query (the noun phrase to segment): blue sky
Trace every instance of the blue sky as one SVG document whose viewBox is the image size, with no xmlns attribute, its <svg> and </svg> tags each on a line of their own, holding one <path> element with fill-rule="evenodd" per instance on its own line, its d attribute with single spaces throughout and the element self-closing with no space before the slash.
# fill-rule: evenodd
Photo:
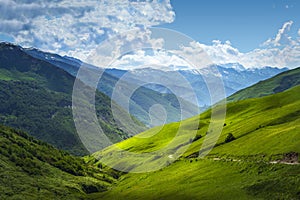
<svg viewBox="0 0 300 200">
<path fill-rule="evenodd" d="M 296 36 L 300 23 L 300 0 L 206 0 L 172 0 L 171 3 L 176 15 L 174 22 L 170 24 L 164 24 L 163 27 L 174 29 L 186 34 L 198 41 L 206 44 L 210 44 L 212 40 L 231 41 L 232 45 L 238 48 L 242 52 L 250 51 L 256 48 L 270 37 L 274 37 L 278 30 L 286 22 L 292 20 L 294 24 L 290 32 L 291 36 Z"/>
<path fill-rule="evenodd" d="M 46 51 L 75 57 L 85 61 L 95 53 L 98 46 L 107 38 L 120 37 L 129 30 L 140 28 L 141 32 L 124 38 L 120 44 L 126 46 L 126 42 L 132 43 L 149 39 L 148 27 L 156 26 L 172 29 L 192 37 L 195 41 L 189 48 L 182 48 L 196 55 L 203 50 L 208 54 L 212 62 L 216 64 L 239 63 L 248 68 L 269 66 L 294 68 L 300 66 L 300 0 L 239 0 L 153 0 L 25 0 L 0 0 L 0 41 L 7 41 L 16 43 L 26 47 L 34 47 Z M 162 62 L 166 65 L 176 65 L 176 63 L 169 63 L 170 60 L 177 60 L 179 67 L 181 62 L 176 59 L 160 54 L 155 54 L 156 58 L 148 57 L 144 59 L 143 56 L 147 56 L 142 51 L 136 56 L 131 56 L 129 60 L 145 60 L 155 63 Z"/>
</svg>

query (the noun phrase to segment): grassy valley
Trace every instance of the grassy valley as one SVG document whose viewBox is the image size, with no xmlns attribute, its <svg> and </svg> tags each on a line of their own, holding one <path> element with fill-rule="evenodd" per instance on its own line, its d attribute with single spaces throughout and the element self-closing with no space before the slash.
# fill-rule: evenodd
<svg viewBox="0 0 300 200">
<path fill-rule="evenodd" d="M 300 200 L 300 0 L 246 1 L 123 0 L 112 1 L 106 0 L 0 0 L 0 200 Z"/>
<path fill-rule="evenodd" d="M 101 158 L 107 154 L 111 155 L 109 159 L 111 164 L 120 165 L 127 165 L 137 169 L 142 161 L 147 162 L 155 167 L 157 156 L 164 158 L 164 162 L 170 162 L 172 158 L 167 154 L 157 154 L 155 151 L 167 145 L 174 138 L 179 126 L 184 128 L 183 132 L 187 135 L 191 132 L 191 128 L 198 126 L 197 135 L 197 140 L 193 139 L 191 144 L 178 161 L 159 171 L 139 174 L 132 173 L 123 176 L 115 186 L 108 192 L 91 196 L 91 198 L 112 199 L 138 199 L 142 198 L 151 199 L 184 199 L 188 198 L 197 199 L 300 199 L 300 167 L 298 163 L 298 155 L 300 151 L 299 119 L 300 113 L 300 86 L 296 86 L 283 92 L 260 98 L 255 98 L 229 103 L 227 107 L 226 121 L 221 135 L 215 147 L 207 157 L 199 158 L 198 155 L 206 135 L 214 133 L 208 133 L 208 125 L 211 121 L 211 114 L 210 110 L 196 117 L 183 121 L 181 125 L 177 123 L 165 125 L 160 131 L 157 127 L 140 134 L 145 138 L 132 138 L 117 144 L 117 147 L 137 154 L 135 159 L 120 158 L 119 151 L 116 147 L 111 147 L 94 155 Z M 152 157 L 146 160 L 138 160 L 138 155 L 146 152 L 153 152 Z M 176 138 L 178 151 L 183 148 L 182 139 Z M 232 134 L 233 138 L 228 141 L 227 137 Z"/>
<path fill-rule="evenodd" d="M 268 155 L 293 151 L 300 151 L 297 140 L 299 128 L 298 121 L 299 123 L 300 106 L 299 85 L 285 92 L 261 98 L 253 99 L 249 99 L 237 102 L 229 103 L 227 107 L 226 121 L 222 132 L 217 143 L 217 147 L 211 152 L 226 153 L 233 155 L 252 155 L 263 153 Z M 166 125 L 163 127 L 156 127 L 140 134 L 145 138 L 134 137 L 117 144 L 119 148 L 132 151 L 137 153 L 154 151 L 168 144 L 173 138 L 178 130 L 179 126 L 183 129 L 182 131 L 187 135 L 193 130 L 190 128 L 198 127 L 197 136 L 202 136 L 191 144 L 184 156 L 187 157 L 200 151 L 200 148 L 208 132 L 208 127 L 211 117 L 211 112 L 209 110 L 198 116 L 185 120 L 180 123 L 174 123 Z M 230 132 L 237 139 L 228 144 L 224 142 Z M 99 153 L 108 153 L 115 150 L 111 147 Z M 184 147 L 181 142 L 182 140 L 178 139 L 178 146 Z M 227 150 L 217 150 L 228 146 Z M 244 148 L 240 149 L 241 145 Z M 235 145 L 237 149 L 234 149 Z"/>
<path fill-rule="evenodd" d="M 96 193 L 89 195 L 90 199 L 299 199 L 299 166 L 293 165 L 258 163 L 256 161 L 238 162 L 233 162 L 226 160 L 215 161 L 212 159 L 204 159 L 200 160 L 194 159 L 183 159 L 161 170 L 152 173 L 134 174 L 127 174 L 121 177 L 111 190 L 103 193 Z"/>
<path fill-rule="evenodd" d="M 21 131 L 4 126 L 0 126 L 0 164 L 1 168 L 0 177 L 1 199 L 110 199 L 257 199 L 300 199 L 300 167 L 299 163 L 300 143 L 300 99 L 299 68 L 286 72 L 241 91 L 228 98 L 225 122 L 222 121 L 222 115 L 226 110 L 219 104 L 201 114 L 185 120 L 152 128 L 133 137 L 129 137 L 138 131 L 137 127 L 127 124 L 122 130 L 117 127 L 110 110 L 111 99 L 100 92 L 96 93 L 96 108 L 98 119 L 108 137 L 115 142 L 126 139 L 103 150 L 82 158 L 73 156 L 50 145 L 51 144 L 75 154 L 83 155 L 87 153 L 78 139 L 72 116 L 71 103 L 71 94 L 74 77 L 49 63 L 31 57 L 23 53 L 19 47 L 5 44 L 0 47 L 1 64 L 0 89 L 0 123 L 27 131 L 36 138 L 46 141 L 41 142 Z M 205 141 L 215 136 L 218 137 L 215 147 L 209 153 Z M 130 172 L 142 170 L 148 171 L 141 173 L 131 173 L 119 172 L 113 169 L 122 167 Z M 152 100 L 142 101 L 136 97 L 135 101 L 146 106 L 154 104 Z M 221 121 L 223 127 L 219 138 L 215 124 Z M 23 59 L 14 62 L 14 54 Z M 129 157 L 122 150 L 129 152 L 134 156 Z M 212 119 L 212 112 L 217 116 Z M 140 94 L 147 90 L 140 90 Z M 207 152 L 208 156 L 202 157 Z"/>
</svg>

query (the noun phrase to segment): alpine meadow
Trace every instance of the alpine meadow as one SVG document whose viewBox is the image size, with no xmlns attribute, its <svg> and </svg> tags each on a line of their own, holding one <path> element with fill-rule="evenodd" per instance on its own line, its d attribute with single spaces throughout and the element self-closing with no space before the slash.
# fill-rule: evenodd
<svg viewBox="0 0 300 200">
<path fill-rule="evenodd" d="M 7 200 L 54 200 L 188 200 L 236 200 L 296 200 L 300 198 L 300 2 L 296 0 L 237 1 L 205 0 L 124 0 L 120 1 L 100 0 L 57 0 L 53 1 L 39 0 L 0 0 L 0 199 Z"/>
</svg>

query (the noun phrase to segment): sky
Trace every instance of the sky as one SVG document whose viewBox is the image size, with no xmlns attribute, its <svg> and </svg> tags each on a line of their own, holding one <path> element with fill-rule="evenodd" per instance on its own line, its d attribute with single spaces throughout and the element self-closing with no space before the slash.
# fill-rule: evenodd
<svg viewBox="0 0 300 200">
<path fill-rule="evenodd" d="M 225 0 L 211 0 L 207 1 L 203 0 L 172 0 L 171 4 L 176 14 L 175 19 L 173 23 L 163 25 L 163 27 L 174 29 L 184 33 L 196 40 L 205 44 L 209 44 L 214 40 L 229 41 L 242 52 L 247 52 L 256 48 L 265 41 L 271 37 L 274 37 L 278 30 L 284 23 L 292 20 L 294 22 L 293 27 L 291 27 L 290 35 L 296 38 L 300 23 L 300 0 Z"/>
<path fill-rule="evenodd" d="M 88 62 L 100 44 L 108 38 L 117 37 L 126 40 L 120 42 L 120 50 L 124 46 L 144 40 L 152 45 L 157 45 L 160 41 L 151 40 L 147 31 L 150 27 L 160 27 L 175 30 L 187 35 L 195 40 L 190 46 L 182 48 L 182 53 L 197 55 L 202 49 L 208 54 L 213 62 L 217 64 L 234 63 L 239 63 L 248 68 L 269 66 L 294 68 L 300 66 L 300 14 L 300 0 L 248 0 L 243 1 L 233 0 L 222 1 L 216 0 L 99 0 L 0 0 L 0 41 L 12 42 L 27 47 L 34 47 L 46 51 L 75 57 Z M 141 65 L 161 63 L 163 65 L 183 65 L 182 60 L 165 53 L 156 53 L 152 57 L 143 52 L 139 52 L 134 55 L 125 55 L 121 64 L 129 64 L 133 61 L 138 61 Z M 142 30 L 142 34 L 134 34 L 129 37 L 122 34 L 129 30 L 136 29 Z M 93 60 L 105 59 L 104 55 L 99 55 Z"/>
</svg>

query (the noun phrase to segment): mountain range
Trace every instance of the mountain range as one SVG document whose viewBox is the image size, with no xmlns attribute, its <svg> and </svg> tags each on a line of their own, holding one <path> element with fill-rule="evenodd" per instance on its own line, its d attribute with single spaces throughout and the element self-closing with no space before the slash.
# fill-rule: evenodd
<svg viewBox="0 0 300 200">
<path fill-rule="evenodd" d="M 186 70 L 170 71 L 154 69 L 150 67 L 148 68 L 130 70 L 108 69 L 107 72 L 112 75 L 120 78 L 126 73 L 126 81 L 129 82 L 142 84 L 146 84 L 158 78 L 163 79 L 165 83 L 173 88 L 176 88 L 177 95 L 185 100 L 195 104 L 195 102 L 192 97 L 196 94 L 198 106 L 205 108 L 222 99 L 216 99 L 215 102 L 211 102 L 210 93 L 206 84 L 212 84 L 208 81 L 220 76 L 221 80 L 223 81 L 226 97 L 240 90 L 250 86 L 258 82 L 269 78 L 287 70 L 287 68 L 282 68 L 282 69 L 271 67 L 248 69 L 244 68 L 242 65 L 235 63 L 230 63 L 223 66 L 212 66 L 205 68 L 194 70 Z M 171 93 L 171 91 L 162 85 L 156 84 L 150 84 L 145 87 L 163 93 Z M 182 84 L 185 80 L 190 84 Z M 214 71 L 217 70 L 217 73 Z"/>
<path fill-rule="evenodd" d="M 105 69 L 87 64 L 77 59 L 69 57 L 45 52 L 33 48 L 25 49 L 23 51 L 36 58 L 50 63 L 66 71 L 75 77 L 80 67 L 88 67 L 96 71 L 101 71 L 102 75 L 98 85 L 98 90 L 110 97 L 126 110 L 128 106 L 123 103 L 129 99 L 129 112 L 139 120 L 150 127 L 181 120 L 199 114 L 197 106 L 199 111 L 203 111 L 213 104 L 225 97 L 229 96 L 235 92 L 287 70 L 287 68 L 281 68 L 269 67 L 248 69 L 237 63 L 230 63 L 219 66 L 212 66 L 196 70 L 180 70 L 182 67 L 175 70 L 156 69 L 149 67 L 148 68 L 123 70 L 119 69 Z M 221 75 L 221 78 L 224 83 L 225 95 L 212 102 L 210 93 L 207 86 L 207 82 Z M 138 88 L 131 97 L 124 95 L 126 99 L 113 98 L 113 94 L 116 84 L 120 85 L 128 91 L 132 88 Z M 165 109 L 167 116 L 165 121 L 161 120 L 160 116 L 153 116 L 149 117 L 149 109 L 156 104 L 162 105 Z M 183 102 L 185 113 L 182 117 L 181 109 L 178 102 Z M 155 81 L 164 83 L 162 84 L 154 84 Z M 218 69 L 217 75 L 213 69 Z"/>
<path fill-rule="evenodd" d="M 97 87 L 98 90 L 110 97 L 126 110 L 128 109 L 126 104 L 125 106 L 123 102 L 129 101 L 129 112 L 139 120 L 148 126 L 154 126 L 163 124 L 164 122 L 168 123 L 181 120 L 181 119 L 190 117 L 196 114 L 198 109 L 196 105 L 182 99 L 178 98 L 173 94 L 164 94 L 146 87 L 138 85 L 139 83 L 125 81 L 119 79 L 126 71 L 119 70 L 113 71 L 109 69 L 104 69 L 90 65 L 76 59 L 68 57 L 64 57 L 54 54 L 43 52 L 32 48 L 30 49 L 23 49 L 27 54 L 36 58 L 52 64 L 64 70 L 73 76 L 76 77 L 78 70 L 82 67 L 87 67 L 96 73 L 102 74 Z M 165 108 L 166 118 L 162 123 L 160 116 L 149 116 L 149 110 L 154 104 L 159 104 Z M 113 94 L 116 84 L 124 89 L 123 91 L 129 91 L 133 88 L 137 88 L 134 92 L 132 96 L 129 97 L 123 94 L 120 95 L 125 99 L 113 98 Z M 181 102 L 185 109 L 185 113 L 183 117 L 180 107 L 179 102 Z M 88 78 L 84 81 L 89 85 L 94 83 L 88 83 Z"/>
<path fill-rule="evenodd" d="M 122 129 L 115 123 L 110 104 L 115 103 L 115 108 L 127 115 L 126 111 L 101 90 L 107 89 L 107 93 L 112 92 L 114 84 L 120 80 L 125 73 L 133 76 L 138 71 L 110 69 L 105 70 L 107 85 L 98 91 L 95 96 L 98 121 L 106 134 L 116 144 L 81 158 L 70 154 L 83 155 L 88 154 L 77 135 L 72 114 L 72 89 L 80 61 L 73 58 L 63 57 L 53 54 L 43 53 L 51 58 L 33 56 L 28 51 L 36 52 L 36 49 L 26 49 L 12 44 L 0 43 L 0 123 L 6 126 L 0 126 L 0 199 L 214 199 L 299 199 L 300 189 L 299 144 L 300 138 L 300 103 L 299 68 L 291 70 L 270 68 L 248 70 L 237 64 L 222 66 L 218 66 L 220 73 L 229 74 L 227 80 L 232 79 L 231 88 L 238 87 L 239 76 L 245 88 L 242 74 L 262 77 L 271 76 L 270 73 L 279 74 L 236 92 L 227 98 L 226 115 L 223 123 L 222 118 L 225 111 L 223 106 L 216 104 L 199 115 L 172 123 L 154 127 L 145 131 L 146 127 L 137 120 L 135 125 L 128 122 Z M 141 88 L 140 93 L 144 92 L 142 100 L 137 96 L 131 101 L 140 105 L 148 98 L 147 107 L 158 101 L 154 95 L 159 95 L 165 103 L 173 102 L 173 107 L 178 109 L 173 100 L 169 101 L 165 94 L 171 93 L 167 88 L 152 84 Z M 143 77 L 152 76 L 167 77 L 174 73 L 146 68 L 140 71 Z M 176 71 L 192 83 L 201 82 L 198 71 L 182 71 Z M 214 124 L 221 122 L 222 130 L 213 149 L 209 152 L 205 145 L 219 130 Z M 128 173 L 115 170 L 121 167 L 129 171 L 144 170 L 145 165 L 149 172 L 139 173 Z M 140 85 L 133 79 L 125 79 L 124 84 Z M 202 75 L 213 76 L 208 69 L 202 69 Z M 133 153 L 135 157 L 126 157 L 122 150 Z M 189 100 L 184 94 L 184 89 L 180 90 L 183 98 L 188 105 Z M 79 82 L 86 87 L 90 87 L 88 82 Z M 159 170 L 153 171 L 158 166 L 163 166 Z M 158 151 L 167 147 L 167 151 Z M 200 156 L 205 153 L 209 154 L 204 157 Z M 99 69 L 90 66 L 94 71 Z M 94 138 L 96 143 L 101 142 Z M 147 158 L 142 156 L 147 153 Z"/>
</svg>

